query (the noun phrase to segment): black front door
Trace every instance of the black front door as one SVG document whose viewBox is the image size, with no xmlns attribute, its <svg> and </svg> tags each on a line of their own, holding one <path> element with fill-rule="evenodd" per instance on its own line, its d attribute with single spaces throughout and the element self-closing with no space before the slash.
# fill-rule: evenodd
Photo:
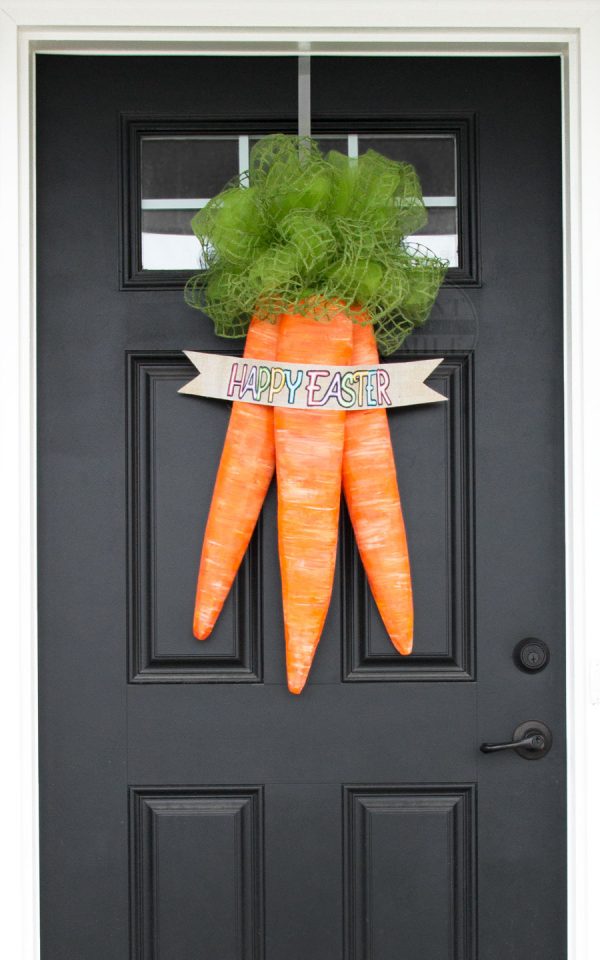
<svg viewBox="0 0 600 960">
<path fill-rule="evenodd" d="M 181 349 L 239 352 L 243 345 L 217 339 L 208 320 L 184 305 L 182 287 L 198 256 L 188 225 L 195 208 L 243 165 L 256 136 L 295 129 L 297 113 L 296 58 L 42 56 L 37 61 L 37 126 L 39 513 L 39 629 L 42 957 L 56 960 L 565 960 L 565 789 L 560 64 L 558 58 L 315 58 L 312 65 L 312 133 L 349 152 L 374 148 L 416 164 L 430 211 L 429 225 L 415 239 L 451 258 L 451 268 L 430 322 L 392 359 L 444 356 L 430 383 L 449 403 L 398 410 L 390 418 L 413 566 L 416 618 L 415 653 L 407 659 L 395 654 L 371 600 L 347 520 L 343 516 L 334 598 L 308 686 L 299 698 L 287 692 L 273 489 L 235 586 L 211 639 L 199 645 L 190 632 L 193 598 L 203 529 L 228 416 L 225 403 L 177 395 L 193 371 Z M 525 721 L 542 721 L 553 733 L 550 753 L 534 761 L 511 750 L 483 754 L 481 742 L 507 742 Z M 519 666 L 514 649 L 527 636 L 547 644 L 548 662 L 540 643 L 529 645 Z"/>
</svg>

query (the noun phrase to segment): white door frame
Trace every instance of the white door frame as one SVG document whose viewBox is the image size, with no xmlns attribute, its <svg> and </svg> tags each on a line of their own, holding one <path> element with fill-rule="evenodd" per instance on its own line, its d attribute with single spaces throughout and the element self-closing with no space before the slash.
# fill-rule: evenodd
<svg viewBox="0 0 600 960">
<path fill-rule="evenodd" d="M 329 53 L 462 55 L 560 53 L 563 59 L 564 127 L 565 355 L 568 721 L 569 960 L 599 960 L 600 926 L 596 919 L 600 879 L 600 771 L 600 639 L 595 618 L 600 580 L 600 392 L 596 386 L 600 336 L 597 302 L 600 251 L 600 0 L 292 0 L 145 0 L 105 0 L 101 5 L 85 0 L 28 2 L 16 0 L 0 5 L 0 258 L 2 309 L 0 436 L 0 603 L 5 677 L 0 693 L 0 763 L 4 775 L 0 801 L 0 948 L 12 960 L 35 960 L 39 956 L 38 905 L 35 475 L 35 296 L 34 121 L 33 82 L 36 51 L 146 54 Z"/>
</svg>

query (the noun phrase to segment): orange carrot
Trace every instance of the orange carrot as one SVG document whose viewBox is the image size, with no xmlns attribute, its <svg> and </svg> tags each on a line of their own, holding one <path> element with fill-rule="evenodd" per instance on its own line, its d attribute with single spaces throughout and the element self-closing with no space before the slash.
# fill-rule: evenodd
<svg viewBox="0 0 600 960">
<path fill-rule="evenodd" d="M 285 628 L 288 687 L 292 693 L 300 693 L 304 686 L 322 631 L 332 591 L 338 534 L 345 411 L 298 409 L 282 407 L 274 411 L 278 500 L 278 532 Z M 350 363 L 352 347 L 352 321 L 340 313 L 327 322 L 318 322 L 310 315 L 285 314 L 280 317 L 277 360 L 282 363 L 289 362 L 344 365 Z"/>
<path fill-rule="evenodd" d="M 346 415 L 343 466 L 343 488 L 361 557 L 374 598 L 392 643 L 401 654 L 409 654 L 412 648 L 413 636 L 413 601 L 408 551 L 386 409 L 351 411 Z M 372 326 L 354 325 L 352 366 L 372 365 L 380 362 Z"/>
<path fill-rule="evenodd" d="M 275 464 L 273 428 L 273 411 L 270 407 L 235 401 L 233 405 L 206 526 L 198 579 L 193 624 L 194 635 L 200 640 L 205 639 L 211 632 L 232 585 L 250 540 L 273 475 Z M 252 359 L 276 360 L 277 324 L 255 319 L 250 324 L 243 356 Z"/>
</svg>

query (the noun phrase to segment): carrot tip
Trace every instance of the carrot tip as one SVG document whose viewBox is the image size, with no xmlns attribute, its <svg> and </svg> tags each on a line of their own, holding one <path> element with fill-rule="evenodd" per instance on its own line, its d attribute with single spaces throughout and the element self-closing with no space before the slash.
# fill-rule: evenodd
<svg viewBox="0 0 600 960">
<path fill-rule="evenodd" d="M 407 656 L 411 654 L 413 647 L 412 641 L 408 643 L 393 643 L 398 652 L 403 656 Z"/>
<path fill-rule="evenodd" d="M 195 638 L 200 641 L 206 640 L 212 631 L 212 626 L 202 626 L 199 624 L 194 623 L 193 629 L 193 633 Z"/>
<path fill-rule="evenodd" d="M 305 686 L 307 677 L 303 677 L 301 678 L 288 678 L 288 689 L 291 694 L 297 695 L 301 693 Z"/>
</svg>

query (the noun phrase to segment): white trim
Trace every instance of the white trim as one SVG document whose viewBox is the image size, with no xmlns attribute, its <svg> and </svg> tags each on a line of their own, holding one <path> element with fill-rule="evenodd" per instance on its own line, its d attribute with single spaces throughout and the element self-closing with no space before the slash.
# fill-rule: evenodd
<svg viewBox="0 0 600 960">
<path fill-rule="evenodd" d="M 426 207 L 441 208 L 443 207 L 448 208 L 452 208 L 457 206 L 457 196 L 423 196 L 423 202 Z"/>
<path fill-rule="evenodd" d="M 349 158 L 354 159 L 358 158 L 359 154 L 359 143 L 357 134 L 348 134 L 348 145 L 347 152 Z"/>
<path fill-rule="evenodd" d="M 250 139 L 248 135 L 240 135 L 238 139 L 238 171 L 240 175 L 247 171 L 249 167 Z M 201 203 L 204 205 L 209 201 L 204 199 Z"/>
<path fill-rule="evenodd" d="M 196 210 L 207 205 L 210 198 L 147 198 L 141 200 L 141 210 Z M 458 198 L 450 196 L 423 196 L 423 202 L 425 206 L 438 208 L 445 207 L 456 207 Z M 244 151 L 243 158 L 246 162 L 246 166 L 242 168 L 242 149 L 240 145 L 240 173 L 248 169 L 248 151 Z M 249 139 L 241 136 L 240 141 Z"/>
<path fill-rule="evenodd" d="M 3 394 L 0 406 L 0 444 L 3 466 L 0 476 L 0 526 L 3 546 L 0 552 L 0 600 L 5 648 L 11 650 L 12 665 L 7 669 L 0 702 L 0 742 L 6 780 L 0 795 L 0 818 L 3 856 L 0 871 L 0 901 L 2 940 L 13 955 L 28 960 L 38 957 L 37 702 L 36 584 L 35 515 L 35 473 L 33 457 L 34 420 L 33 413 L 35 344 L 32 339 L 32 311 L 30 243 L 34 242 L 30 224 L 29 111 L 22 106 L 28 102 L 28 71 L 20 60 L 17 25 L 4 11 L 0 11 L 0 93 L 2 105 L 0 116 L 0 202 L 2 229 L 0 233 L 0 263 L 3 304 L 0 373 Z"/>
<path fill-rule="evenodd" d="M 210 198 L 150 198 L 141 200 L 141 210 L 196 210 L 207 205 Z"/>
<path fill-rule="evenodd" d="M 596 359 L 600 352 L 600 325 L 597 320 L 597 266 L 600 261 L 600 187 L 596 170 L 600 146 L 598 99 L 600 92 L 600 0 L 346 0 L 255 0 L 250 4 L 240 0 L 147 0 L 142 4 L 130 0 L 13 2 L 0 7 L 0 78 L 2 98 L 0 168 L 3 321 L 0 424 L 4 468 L 0 473 L 0 597 L 5 658 L 5 680 L 0 698 L 1 752 L 5 784 L 0 794 L 1 863 L 0 868 L 0 938 L 5 956 L 30 960 L 38 958 L 37 840 L 35 563 L 34 334 L 32 183 L 32 51 L 119 53 L 286 53 L 392 55 L 564 53 L 565 86 L 565 328 L 568 635 L 569 837 L 569 960 L 596 960 L 600 955 L 600 926 L 596 920 L 600 875 L 600 778 L 596 755 L 600 738 L 599 694 L 587 680 L 600 657 L 596 611 L 600 566 L 597 545 L 600 541 L 600 446 L 598 442 L 600 394 L 596 386 Z"/>
<path fill-rule="evenodd" d="M 571 562 L 569 608 L 572 630 L 568 653 L 570 660 L 568 682 L 571 762 L 569 782 L 570 813 L 570 903 L 575 942 L 586 959 L 600 956 L 600 929 L 596 918 L 600 879 L 600 826 L 597 819 L 600 806 L 600 771 L 597 760 L 600 731 L 600 711 L 593 704 L 588 680 L 593 662 L 598 659 L 597 597 L 600 568 L 597 546 L 600 535 L 600 512 L 597 493 L 600 488 L 600 451 L 598 443 L 600 403 L 594 384 L 593 360 L 600 350 L 600 332 L 597 321 L 597 266 L 600 255 L 600 241 L 595 231 L 600 215 L 600 189 L 592 153 L 600 151 L 600 133 L 598 121 L 598 96 L 600 92 L 600 15 L 599 11 L 582 26 L 580 38 L 580 70 L 573 71 L 569 110 L 580 141 L 572 137 L 569 163 L 572 186 L 570 212 L 572 220 L 570 278 L 569 378 L 571 478 L 567 520 Z"/>
</svg>

